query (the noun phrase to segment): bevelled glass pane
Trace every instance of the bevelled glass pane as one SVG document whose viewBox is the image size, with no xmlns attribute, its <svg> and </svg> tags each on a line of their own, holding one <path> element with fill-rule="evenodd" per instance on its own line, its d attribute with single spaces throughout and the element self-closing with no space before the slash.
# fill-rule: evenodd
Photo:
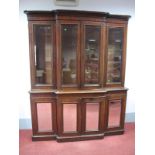
<svg viewBox="0 0 155 155">
<path fill-rule="evenodd" d="M 35 83 L 38 84 L 45 84 L 52 85 L 52 45 L 52 40 L 51 25 L 34 25 L 34 43 L 35 61 Z"/>
<path fill-rule="evenodd" d="M 119 27 L 115 28 L 109 28 L 108 31 L 108 55 L 107 72 L 107 83 L 120 83 L 121 81 L 121 73 L 122 60 L 123 44 L 123 32 L 124 34 L 123 28 Z"/>
<path fill-rule="evenodd" d="M 88 131 L 92 130 L 97 131 L 98 129 L 98 127 L 99 123 L 98 125 L 99 121 L 99 103 L 86 103 L 86 130 Z"/>
<path fill-rule="evenodd" d="M 37 103 L 37 110 L 38 126 L 38 130 L 39 132 L 48 131 L 52 131 L 52 108 L 51 103 Z"/>
<path fill-rule="evenodd" d="M 77 104 L 63 104 L 63 130 L 64 132 L 71 131 L 77 131 Z"/>
<path fill-rule="evenodd" d="M 61 57 L 62 63 L 62 84 L 65 85 L 72 85 L 77 83 L 77 66 L 76 62 L 77 54 L 77 30 L 78 26 L 75 24 L 62 24 L 61 27 L 61 47 L 62 59 Z"/>
<path fill-rule="evenodd" d="M 84 81 L 85 79 L 85 84 L 98 84 L 99 82 L 99 67 L 100 47 L 101 29 L 101 27 L 99 26 L 92 25 L 89 25 L 85 26 L 85 54 L 84 58 L 85 68 L 84 72 L 85 76 Z"/>
<path fill-rule="evenodd" d="M 113 101 L 109 101 L 109 112 L 108 123 L 108 127 L 119 127 L 120 125 L 121 110 L 121 100 L 111 100 Z"/>
</svg>

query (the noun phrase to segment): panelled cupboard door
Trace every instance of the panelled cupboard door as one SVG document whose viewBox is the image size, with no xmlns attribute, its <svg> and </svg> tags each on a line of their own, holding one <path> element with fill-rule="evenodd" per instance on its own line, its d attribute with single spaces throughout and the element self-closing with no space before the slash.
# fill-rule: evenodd
<svg viewBox="0 0 155 155">
<path fill-rule="evenodd" d="M 106 107 L 105 97 L 103 96 L 99 97 L 96 97 L 82 98 L 81 103 L 82 103 L 81 107 L 82 115 L 82 125 L 81 123 L 82 133 L 85 134 L 98 133 L 102 133 L 105 127 L 105 105 Z"/>
<path fill-rule="evenodd" d="M 41 21 L 37 22 L 34 21 L 29 23 L 30 43 L 30 53 L 31 73 L 31 82 L 32 88 L 50 88 L 54 87 L 55 83 L 54 70 L 55 66 L 54 68 L 55 61 L 54 63 L 54 54 L 53 50 L 54 46 L 54 23 L 53 23 L 49 21 Z"/>
<path fill-rule="evenodd" d="M 46 135 L 53 134 L 55 133 L 57 129 L 56 124 L 56 105 L 55 101 L 47 98 L 48 99 L 37 98 L 39 99 L 32 99 L 31 102 L 32 119 L 33 134 L 34 136 L 38 135 L 42 135 L 42 134 Z"/>
<path fill-rule="evenodd" d="M 59 45 L 58 54 L 59 52 L 59 63 L 60 69 L 58 72 L 59 76 L 58 77 L 58 87 L 79 87 L 79 79 L 80 59 L 79 61 L 80 53 L 80 23 L 78 22 L 74 22 L 68 21 L 70 22 L 65 21 L 61 21 L 59 24 L 58 29 L 58 31 L 57 31 L 59 35 L 58 39 Z"/>
<path fill-rule="evenodd" d="M 57 114 L 59 120 L 57 124 L 58 126 L 58 135 L 61 136 L 71 136 L 75 135 L 73 136 L 79 135 L 81 128 L 81 114 L 80 103 L 79 101 L 75 99 L 71 99 L 70 101 L 67 101 L 67 98 L 63 99 L 66 101 L 59 100 L 57 105 L 58 109 Z"/>
<path fill-rule="evenodd" d="M 101 74 L 103 69 L 102 66 L 101 62 L 102 60 L 103 48 L 102 43 L 103 45 L 102 34 L 102 23 L 98 22 L 83 22 L 82 24 L 81 49 L 81 87 L 100 87 L 101 85 Z"/>
<path fill-rule="evenodd" d="M 124 84 L 125 65 L 126 49 L 126 25 L 124 24 L 108 24 L 107 29 L 107 37 L 106 62 L 106 77 L 105 75 L 106 86 L 123 86 Z"/>
<path fill-rule="evenodd" d="M 107 129 L 105 130 L 109 131 L 112 131 L 116 129 L 123 129 L 124 127 L 125 112 L 126 104 L 126 97 L 125 95 L 122 95 L 118 96 L 114 96 L 107 99 L 107 110 L 106 123 Z"/>
</svg>

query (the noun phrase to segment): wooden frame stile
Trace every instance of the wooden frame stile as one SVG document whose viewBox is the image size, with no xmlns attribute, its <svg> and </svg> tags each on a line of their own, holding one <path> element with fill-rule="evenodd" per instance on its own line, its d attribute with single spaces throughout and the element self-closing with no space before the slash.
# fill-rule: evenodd
<svg viewBox="0 0 155 155">
<path fill-rule="evenodd" d="M 123 59 L 126 59 L 126 30 L 127 32 L 126 24 L 124 23 L 107 23 L 106 33 L 107 37 L 105 38 L 107 38 L 106 43 L 106 48 L 105 61 L 106 59 L 105 63 L 106 61 L 105 66 L 105 73 L 106 73 L 104 77 L 105 81 L 105 86 L 108 87 L 122 87 L 124 86 L 125 72 L 125 64 L 126 60 Z M 107 83 L 107 71 L 108 55 L 108 37 L 109 39 L 108 30 L 110 28 L 123 28 L 123 49 L 122 54 L 121 69 L 121 82 L 117 83 L 113 82 L 115 83 Z"/>
<path fill-rule="evenodd" d="M 57 115 L 56 113 L 57 117 L 57 138 L 59 138 L 62 134 L 62 119 L 61 118 L 62 114 L 61 116 L 62 110 L 60 97 L 57 96 L 56 98 L 57 110 Z"/>
<path fill-rule="evenodd" d="M 37 95 L 36 98 L 34 94 L 33 98 L 31 95 L 31 115 L 32 119 L 33 133 L 32 140 L 36 141 L 37 140 L 42 140 L 43 137 L 46 140 L 56 139 L 56 133 L 57 129 L 56 118 L 57 120 L 56 115 L 57 117 L 56 112 L 56 102 L 54 98 L 48 97 L 37 97 L 40 94 L 37 94 Z M 50 103 L 51 107 L 51 112 L 52 130 L 50 131 L 41 131 L 40 133 L 38 126 L 38 117 L 37 108 L 37 104 L 43 104 L 46 103 Z"/>
<path fill-rule="evenodd" d="M 125 116 L 126 104 L 126 94 L 125 94 L 123 95 L 122 96 L 122 109 L 120 110 L 122 110 L 120 124 L 121 124 L 121 128 L 124 129 L 125 120 Z"/>
<path fill-rule="evenodd" d="M 101 86 L 103 87 L 101 88 L 105 87 L 106 83 L 105 79 L 106 75 L 106 64 L 105 66 L 106 58 L 106 53 L 107 43 L 106 45 L 107 39 L 107 27 L 105 19 L 104 22 L 102 24 L 102 50 L 101 54 L 102 52 L 101 59 L 102 57 L 101 66 L 103 66 L 101 74 L 102 84 Z"/>
<path fill-rule="evenodd" d="M 34 54 L 31 53 L 33 53 L 33 49 L 34 45 L 33 40 L 34 36 L 33 38 L 33 25 L 31 21 L 28 22 L 29 37 L 29 53 L 30 67 L 30 74 L 31 78 L 30 76 L 31 80 L 31 89 L 33 89 L 34 81 L 35 81 L 34 76 L 35 78 L 34 73 L 34 62 L 35 64 L 34 59 Z"/>
<path fill-rule="evenodd" d="M 101 78 L 103 75 L 102 61 L 101 60 L 103 59 L 103 55 L 102 50 L 103 48 L 102 41 L 103 43 L 102 30 L 103 32 L 102 27 L 102 22 L 95 21 L 97 22 L 91 21 L 82 21 L 81 24 L 81 37 L 83 33 L 83 39 L 81 39 L 81 88 L 91 89 L 94 88 L 98 88 L 102 87 L 102 78 Z M 85 59 L 85 53 L 84 55 L 85 47 L 85 37 L 86 39 L 85 32 L 85 27 L 88 26 L 100 26 L 100 48 L 99 53 L 100 57 L 99 58 L 99 71 L 98 84 L 85 84 L 85 66 L 84 68 L 85 64 L 84 66 L 85 62 L 84 63 Z"/>
<path fill-rule="evenodd" d="M 56 67 L 57 81 L 56 86 L 57 84 L 57 89 L 61 89 L 61 73 L 59 71 L 61 70 L 60 61 L 62 61 L 58 59 L 61 58 L 61 52 L 60 51 L 61 49 L 59 45 L 60 41 L 60 36 L 59 38 L 60 34 L 60 30 L 59 32 L 60 28 L 59 20 L 56 20 L 56 26 L 55 24 L 56 28 L 55 26 L 56 34 L 55 32 L 56 36 L 55 35 L 56 39 L 55 42 L 56 40 Z"/>
<path fill-rule="evenodd" d="M 100 107 L 100 120 L 99 129 L 101 133 L 104 133 L 106 128 L 106 106 L 107 108 L 106 96 L 103 96 L 101 97 L 102 101 L 100 104 L 101 104 Z"/>
<path fill-rule="evenodd" d="M 57 43 L 56 40 L 56 21 L 53 21 L 53 37 L 54 35 L 53 42 L 53 64 L 54 62 L 53 67 L 53 73 L 55 73 L 53 77 L 53 89 L 57 89 L 57 73 L 58 69 L 57 71 L 57 64 L 56 66 L 58 59 L 57 61 L 57 56 L 56 52 L 57 54 L 56 49 L 57 51 L 56 46 L 57 48 L 56 43 Z"/>
<path fill-rule="evenodd" d="M 127 42 L 127 26 L 128 28 L 127 23 L 125 23 L 124 26 L 124 37 L 123 40 L 124 44 L 123 48 L 124 46 L 123 51 L 124 51 L 123 53 L 122 64 L 123 62 L 122 69 L 122 88 L 124 86 L 125 78 L 126 62 L 126 56 Z"/>
<path fill-rule="evenodd" d="M 37 113 L 37 109 L 34 99 L 32 98 L 32 94 L 30 97 L 31 101 L 30 100 L 31 108 L 31 117 L 32 121 L 31 119 L 32 127 L 33 127 L 32 130 L 32 140 L 35 140 L 34 136 L 37 135 L 38 127 L 37 122 L 38 124 Z"/>
</svg>

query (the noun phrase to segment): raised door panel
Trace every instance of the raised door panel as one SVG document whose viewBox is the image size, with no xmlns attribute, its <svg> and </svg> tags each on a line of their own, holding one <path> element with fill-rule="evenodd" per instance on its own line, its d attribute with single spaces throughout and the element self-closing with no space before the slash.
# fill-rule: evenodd
<svg viewBox="0 0 155 155">
<path fill-rule="evenodd" d="M 86 22 L 88 23 L 83 23 L 82 26 L 81 48 L 81 72 L 82 70 L 81 79 L 81 86 L 84 87 L 100 87 L 101 85 L 101 73 L 102 67 L 101 63 L 102 59 L 102 24 L 97 22 Z"/>
<path fill-rule="evenodd" d="M 77 132 L 77 104 L 63 104 L 63 132 Z"/>
<path fill-rule="evenodd" d="M 94 103 L 93 103 L 89 102 L 91 103 L 86 103 L 86 131 L 98 131 L 99 129 L 99 111 L 100 107 L 99 109 L 100 104 L 98 102 Z"/>
<path fill-rule="evenodd" d="M 121 106 L 122 102 L 121 104 L 122 101 L 119 99 L 112 99 L 114 100 L 109 100 L 108 106 L 109 106 L 108 122 L 108 128 L 119 127 L 120 127 L 121 113 Z"/>
<path fill-rule="evenodd" d="M 31 22 L 33 23 L 29 23 L 30 37 L 30 48 L 31 72 L 31 76 L 32 88 L 51 88 L 55 86 L 55 73 L 54 75 L 55 70 L 54 63 L 55 65 L 54 58 L 54 54 L 53 50 L 54 46 L 54 24 L 51 22 Z"/>
<path fill-rule="evenodd" d="M 82 107 L 81 105 L 82 111 L 82 126 L 81 124 L 82 129 L 82 133 L 86 134 L 99 133 L 103 133 L 103 132 L 105 125 L 105 98 L 103 97 L 91 97 L 87 98 L 82 98 Z"/>
<path fill-rule="evenodd" d="M 37 110 L 38 126 L 38 132 L 53 131 L 52 120 L 52 104 L 50 103 L 37 103 Z"/>
<path fill-rule="evenodd" d="M 125 56 L 126 50 L 125 52 L 126 44 L 126 29 L 125 25 L 117 24 L 119 25 L 111 24 L 113 25 L 108 25 L 107 30 L 107 46 L 106 63 L 106 76 L 105 78 L 107 87 L 108 86 L 119 86 L 124 85 L 125 64 Z"/>
</svg>

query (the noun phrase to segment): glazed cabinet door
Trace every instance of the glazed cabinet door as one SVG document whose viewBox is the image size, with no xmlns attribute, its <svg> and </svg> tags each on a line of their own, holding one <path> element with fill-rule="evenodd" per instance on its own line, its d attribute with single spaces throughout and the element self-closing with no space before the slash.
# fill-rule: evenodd
<svg viewBox="0 0 155 155">
<path fill-rule="evenodd" d="M 80 63 L 79 58 L 80 53 L 79 49 L 80 45 L 79 43 L 80 39 L 80 25 L 78 22 L 74 22 L 68 21 L 70 22 L 65 21 L 61 21 L 58 26 L 58 40 L 59 44 L 58 51 L 59 54 L 58 59 L 59 66 L 57 67 L 61 67 L 57 70 L 59 70 L 58 77 L 59 78 L 58 82 L 58 86 L 62 88 L 69 87 L 79 87 L 79 67 Z"/>
<path fill-rule="evenodd" d="M 55 86 L 55 73 L 54 75 L 55 70 L 54 63 L 55 65 L 54 59 L 55 61 L 53 49 L 54 49 L 54 23 L 50 22 L 42 21 L 37 22 L 32 21 L 34 22 L 29 22 L 30 44 L 30 53 L 31 73 L 31 82 L 32 88 L 51 88 Z"/>
<path fill-rule="evenodd" d="M 85 22 L 87 23 L 82 23 L 82 29 L 81 46 L 81 72 L 82 70 L 81 77 L 81 87 L 100 87 L 101 85 L 101 73 L 103 69 L 102 68 L 102 63 L 101 65 L 103 49 L 102 46 L 102 24 L 98 22 Z"/>
<path fill-rule="evenodd" d="M 122 24 L 109 24 L 107 27 L 107 45 L 106 62 L 106 76 L 105 78 L 106 82 L 106 86 L 123 86 L 124 84 L 125 65 L 126 49 L 126 26 Z"/>
</svg>

